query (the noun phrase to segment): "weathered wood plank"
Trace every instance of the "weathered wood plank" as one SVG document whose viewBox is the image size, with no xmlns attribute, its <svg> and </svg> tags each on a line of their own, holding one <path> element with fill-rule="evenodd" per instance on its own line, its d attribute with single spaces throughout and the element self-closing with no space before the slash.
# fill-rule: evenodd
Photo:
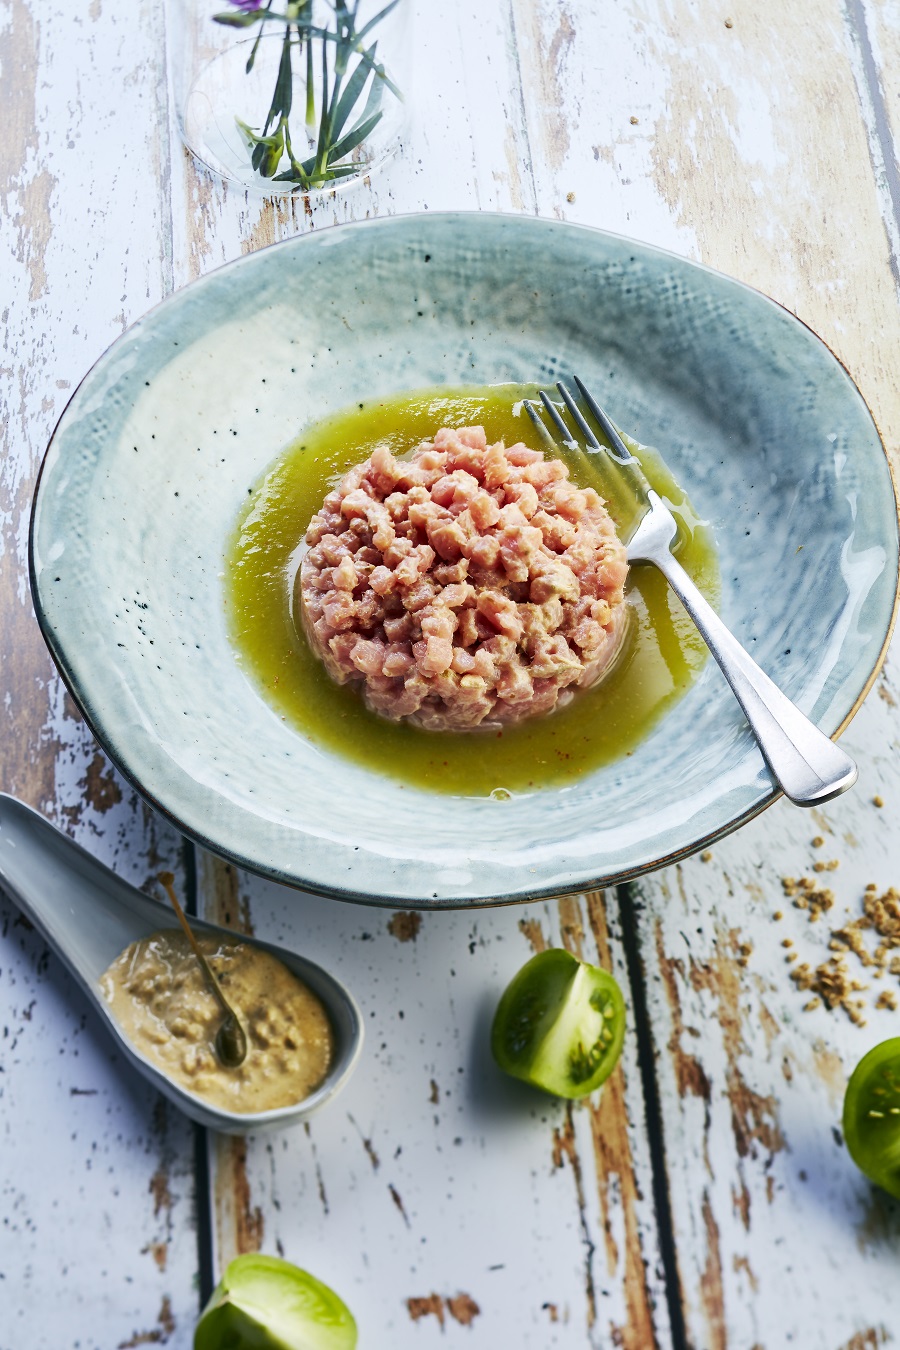
<svg viewBox="0 0 900 1350">
<path fill-rule="evenodd" d="M 858 912 L 869 880 L 883 890 L 897 881 L 900 858 L 890 822 L 896 786 L 897 707 L 890 670 L 847 733 L 847 744 L 860 760 L 861 781 L 855 792 L 810 817 L 783 803 L 713 850 L 708 863 L 697 859 L 639 884 L 640 931 L 658 1066 L 665 1159 L 689 1343 L 731 1350 L 796 1343 L 813 1350 L 889 1342 L 900 1325 L 896 1279 L 900 1210 L 857 1175 L 840 1143 L 840 1107 L 845 1077 L 870 1044 L 897 1031 L 897 1013 L 871 1007 L 888 977 L 865 992 L 867 1025 L 859 1028 L 840 1011 L 804 1010 L 811 997 L 790 980 L 791 953 L 814 967 L 829 959 L 829 932 Z M 892 371 L 900 354 L 894 261 L 896 225 L 888 180 L 878 172 L 877 147 L 884 153 L 884 127 L 875 128 L 858 46 L 860 7 L 817 3 L 798 10 L 731 5 L 728 25 L 710 7 L 679 4 L 631 9 L 641 54 L 650 74 L 632 135 L 648 136 L 639 163 L 681 231 L 681 249 L 770 293 L 812 325 L 847 364 L 872 408 L 892 454 L 896 454 L 900 409 Z M 835 891 L 835 909 L 814 924 L 783 895 L 781 877 L 809 875 Z M 883 53 L 896 25 L 895 6 L 865 6 Z M 840 861 L 835 872 L 813 872 L 815 862 Z M 868 982 L 873 972 L 860 967 L 852 973 Z"/>
<path fill-rule="evenodd" d="M 898 319 L 885 220 L 890 207 L 885 184 L 873 171 L 865 109 L 860 105 L 858 43 L 843 5 L 827 0 L 773 10 L 740 0 L 725 10 L 684 0 L 576 7 L 557 0 L 515 0 L 523 72 L 523 85 L 538 211 L 627 233 L 714 266 L 767 292 L 812 325 L 856 377 L 889 445 L 897 444 L 900 414 L 891 373 L 897 367 Z M 883 20 L 879 42 L 888 56 L 896 36 L 896 5 L 870 6 Z"/>
<path fill-rule="evenodd" d="M 900 1008 L 900 980 L 847 956 L 848 973 L 863 984 L 864 1025 L 856 1025 L 841 1008 L 830 1011 L 791 979 L 792 970 L 804 962 L 814 970 L 831 959 L 830 934 L 861 915 L 865 886 L 874 881 L 880 894 L 899 881 L 900 866 L 893 823 L 900 794 L 897 707 L 875 694 L 846 733 L 846 746 L 861 762 L 861 782 L 853 794 L 809 815 L 783 802 L 713 850 L 709 862 L 695 859 L 639 884 L 642 938 L 662 1094 L 667 1167 L 688 1325 L 696 1342 L 743 1350 L 787 1342 L 831 1350 L 873 1329 L 893 1334 L 900 1325 L 900 1292 L 894 1275 L 900 1247 L 900 1206 L 868 1185 L 849 1160 L 839 1132 L 843 1089 L 853 1065 L 875 1042 L 900 1032 L 899 1012 L 875 1004 L 887 992 Z M 805 876 L 834 893 L 834 905 L 815 922 L 784 893 L 783 878 Z M 815 866 L 836 861 L 838 869 L 816 872 Z M 893 699 L 892 684 L 883 680 L 879 690 Z"/>
<path fill-rule="evenodd" d="M 414 940 L 400 941 L 414 924 L 304 896 L 242 876 L 236 898 L 234 871 L 207 859 L 198 886 L 209 913 L 239 915 L 262 935 L 299 946 L 345 977 L 365 1005 L 370 1035 L 365 1063 L 341 1101 L 306 1130 L 275 1140 L 211 1141 L 217 1269 L 236 1251 L 255 1248 L 279 1251 L 333 1281 L 353 1305 L 365 1335 L 396 1345 L 418 1343 L 428 1324 L 488 1345 L 608 1344 L 610 1336 L 635 1350 L 669 1343 L 634 1042 L 630 1041 L 623 1069 L 597 1103 L 569 1109 L 503 1083 L 485 1058 L 492 1002 L 529 952 L 519 921 L 534 941 L 563 940 L 609 958 L 603 907 L 596 899 L 562 910 L 425 916 Z M 288 204 L 258 206 L 205 178 L 186 157 L 175 162 L 175 276 L 185 279 L 238 252 L 305 228 L 385 211 L 462 207 L 516 210 L 536 208 L 519 64 L 522 47 L 511 6 L 459 13 L 445 23 L 420 6 L 418 75 L 412 130 L 401 156 L 366 188 L 301 216 Z M 612 958 L 624 981 L 624 964 L 616 948 Z"/>
<path fill-rule="evenodd" d="M 365 1338 L 399 1347 L 419 1343 L 425 1321 L 458 1336 L 461 1322 L 472 1345 L 619 1345 L 635 1350 L 669 1346 L 633 1029 L 620 1067 L 597 1099 L 570 1106 L 503 1078 L 488 1055 L 490 1021 L 502 988 L 533 950 L 560 944 L 608 967 L 627 985 L 621 950 L 607 931 L 607 907 L 599 894 L 556 905 L 468 913 L 390 914 L 288 891 L 206 859 L 202 891 L 215 899 L 218 915 L 253 919 L 255 934 L 299 948 L 349 983 L 364 1010 L 367 1039 L 362 1065 L 338 1102 L 303 1127 L 271 1139 L 212 1140 L 217 1269 L 239 1250 L 280 1252 L 334 1284 L 353 1307 Z"/>
<path fill-rule="evenodd" d="M 36 806 L 139 886 L 164 865 L 180 872 L 181 843 L 112 772 L 60 685 L 32 616 L 27 574 L 28 513 L 35 473 L 55 419 L 83 372 L 116 335 L 169 288 L 167 202 L 160 189 L 167 176 L 162 69 L 146 55 L 163 49 L 159 7 L 82 7 L 11 0 L 3 17 L 4 133 L 0 140 L 4 296 L 0 492 L 0 651 L 2 655 L 2 787 Z M 192 1132 L 118 1057 L 87 1003 L 41 941 L 3 897 L 0 901 L 0 1178 L 5 1238 L 0 1256 L 0 1343 L 4 1350 L 122 1345 L 188 1335 L 196 1310 Z"/>
<path fill-rule="evenodd" d="M 898 357 L 890 183 L 879 174 L 875 117 L 858 39 L 863 11 L 890 130 L 896 87 L 898 24 L 892 3 L 822 0 L 778 14 L 735 3 L 729 16 L 683 0 L 577 7 L 555 0 L 524 0 L 436 19 L 420 5 L 418 113 L 402 156 L 369 188 L 305 215 L 292 205 L 253 204 L 201 174 L 175 149 L 171 230 L 159 187 L 166 177 L 159 71 L 146 52 L 162 50 L 157 11 L 72 13 L 12 0 L 14 96 L 2 149 L 4 204 L 13 222 L 16 297 L 5 334 L 11 437 L 3 472 L 0 634 L 5 660 L 4 785 L 51 812 L 140 883 L 173 855 L 173 835 L 155 831 L 68 712 L 29 617 L 21 554 L 30 477 L 63 395 L 110 336 L 169 287 L 244 251 L 300 230 L 380 211 L 466 206 L 557 214 L 634 234 L 722 267 L 774 294 L 820 331 L 853 371 L 893 447 L 900 417 L 890 376 Z M 488 998 L 528 953 L 519 918 L 533 938 L 605 944 L 597 904 L 479 916 L 431 915 L 407 944 L 382 926 L 390 920 L 225 876 L 227 903 L 245 906 L 267 936 L 311 943 L 371 1003 L 374 1048 L 346 1097 L 302 1135 L 216 1147 L 218 1255 L 260 1244 L 306 1260 L 344 1291 L 368 1327 L 393 1319 L 392 1344 L 439 1331 L 504 1344 L 513 1320 L 520 1344 L 607 1344 L 613 1322 L 624 1345 L 667 1344 L 634 1045 L 596 1110 L 535 1106 L 499 1087 L 470 1045 L 484 1042 Z M 642 888 L 642 916 L 686 1318 L 697 1346 L 782 1344 L 785 1311 L 805 1282 L 816 1297 L 796 1302 L 797 1343 L 828 1347 L 896 1328 L 896 1307 L 875 1299 L 897 1254 L 895 1211 L 872 1200 L 837 1146 L 819 1135 L 823 1118 L 836 1119 L 843 1072 L 892 1019 L 885 1010 L 863 1030 L 821 1010 L 803 1014 L 779 944 L 788 918 L 802 921 L 791 939 L 811 958 L 826 931 L 792 909 L 775 925 L 762 898 L 822 853 L 797 840 L 798 813 L 781 806 L 713 854 Z M 102 1299 L 104 1335 L 170 1334 L 162 1291 L 185 1338 L 192 1235 L 186 1210 L 187 1132 L 150 1145 L 139 1088 L 125 1110 L 116 1072 L 60 1003 L 69 996 L 31 936 L 9 926 L 3 939 L 17 1071 L 30 1097 L 10 1112 L 12 1128 L 58 1099 L 39 1067 L 46 1043 L 77 1048 L 99 1096 L 72 1099 L 77 1138 L 59 1150 L 46 1184 L 14 1192 L 24 1260 L 53 1223 L 56 1254 L 75 1232 L 99 1232 L 86 1208 L 95 1188 L 68 1196 L 68 1228 L 49 1200 L 85 1162 L 85 1139 L 133 1157 L 109 1222 L 141 1230 L 145 1251 L 123 1241 L 108 1275 L 90 1277 L 97 1249 L 86 1242 L 70 1262 L 56 1316 L 90 1340 Z M 865 784 L 815 823 L 843 864 L 830 880 L 841 904 L 854 905 L 868 876 L 887 886 L 898 861 L 889 825 L 896 779 L 889 757 L 898 735 L 890 677 L 849 733 L 863 761 Z M 848 1270 L 860 1301 L 842 1298 L 843 1321 L 831 1319 L 832 1290 Z M 60 1344 L 58 1321 L 26 1326 L 29 1344 Z M 152 1215 L 166 1156 L 174 1208 Z M 99 197 L 91 163 L 114 166 L 111 191 Z M 217 863 L 203 886 L 210 907 L 223 892 Z M 343 1273 L 349 1231 L 358 1231 L 350 1282 Z M 101 1135 L 91 1129 L 101 1104 L 115 1122 Z M 829 1257 L 810 1243 L 827 1222 Z M 383 1286 L 393 1301 L 387 1315 L 372 1306 Z M 20 1152 L 8 1153 L 10 1175 L 25 1175 Z M 443 1045 L 429 1045 L 431 1027 L 444 1027 Z M 887 806 L 871 807 L 874 780 Z M 155 1267 L 168 1237 L 168 1270 Z M 123 123 L 142 130 L 122 144 Z"/>
</svg>

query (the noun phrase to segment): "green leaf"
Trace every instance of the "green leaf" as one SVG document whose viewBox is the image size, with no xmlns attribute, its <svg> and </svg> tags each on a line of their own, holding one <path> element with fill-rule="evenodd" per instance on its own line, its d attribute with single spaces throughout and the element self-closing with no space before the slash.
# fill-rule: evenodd
<svg viewBox="0 0 900 1350">
<path fill-rule="evenodd" d="M 404 101 L 403 94 L 387 75 L 383 65 L 377 64 L 369 58 L 366 50 L 359 46 L 355 37 L 353 49 L 375 72 L 385 85 L 400 101 Z M 346 39 L 331 31 L 314 25 L 309 25 L 303 29 L 304 36 L 307 40 L 312 37 L 327 42 L 346 45 Z"/>
<path fill-rule="evenodd" d="M 372 71 L 367 66 L 364 61 L 360 61 L 346 86 L 334 111 L 330 130 L 332 138 L 338 137 L 343 129 L 355 105 L 361 96 L 366 83 L 370 77 Z M 373 44 L 368 53 L 374 58 L 374 54 L 377 44 Z"/>
<path fill-rule="evenodd" d="M 349 134 L 331 148 L 329 159 L 337 161 L 341 159 L 364 140 L 384 114 L 380 111 L 373 116 L 356 124 Z"/>
<path fill-rule="evenodd" d="M 288 28 L 285 33 L 277 80 L 270 113 L 270 117 L 280 115 L 286 118 L 290 115 L 293 94 L 291 47 L 290 42 L 290 32 Z"/>
<path fill-rule="evenodd" d="M 387 75 L 383 64 L 377 63 L 369 60 L 366 52 L 360 51 L 360 58 L 370 65 L 376 76 L 397 98 L 400 102 L 404 101 L 403 94 L 399 89 Z"/>
<path fill-rule="evenodd" d="M 369 161 L 362 160 L 342 165 L 330 165 L 327 174 L 327 179 L 337 179 L 347 177 L 363 171 L 368 167 Z"/>
<path fill-rule="evenodd" d="M 376 25 L 394 9 L 400 0 L 391 0 L 391 2 L 372 18 L 355 35 L 357 42 L 360 42 L 371 30 Z"/>
<path fill-rule="evenodd" d="M 254 65 L 260 42 L 264 32 L 264 26 L 262 23 L 253 44 L 250 55 L 245 66 L 245 71 L 248 75 L 252 70 Z M 268 17 L 272 6 L 273 0 L 267 0 L 263 17 Z"/>
<path fill-rule="evenodd" d="M 358 121 L 360 123 L 373 115 L 379 110 L 384 90 L 384 82 L 377 77 L 373 80 L 369 92 L 368 98 L 362 114 Z"/>
<path fill-rule="evenodd" d="M 328 138 L 329 114 L 329 81 L 326 48 L 324 42 L 322 46 L 321 85 L 321 94 L 322 104 L 313 175 L 320 175 L 322 171 L 327 165 L 329 149 Z"/>
</svg>

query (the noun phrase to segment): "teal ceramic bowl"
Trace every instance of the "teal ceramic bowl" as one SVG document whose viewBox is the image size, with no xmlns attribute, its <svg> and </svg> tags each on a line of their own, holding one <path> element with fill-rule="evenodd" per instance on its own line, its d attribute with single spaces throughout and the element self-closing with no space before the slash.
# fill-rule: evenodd
<svg viewBox="0 0 900 1350">
<path fill-rule="evenodd" d="M 377 220 L 310 234 L 240 259 L 177 293 L 129 330 L 86 376 L 56 428 L 36 492 L 31 535 L 32 586 L 39 622 L 67 685 L 107 753 L 150 802 L 201 844 L 261 874 L 326 895 L 376 903 L 439 908 L 570 893 L 634 876 L 704 847 L 772 803 L 778 793 L 736 704 L 713 663 L 632 754 L 566 787 L 497 800 L 429 794 L 322 751 L 288 728 L 237 665 L 226 627 L 222 573 L 225 545 L 249 488 L 303 425 L 365 397 L 432 385 L 548 380 L 576 370 L 593 386 L 624 430 L 659 449 L 717 535 L 723 584 L 722 615 L 762 666 L 829 735 L 837 735 L 858 707 L 883 659 L 895 607 L 898 555 L 896 504 L 887 460 L 871 415 L 845 371 L 816 336 L 775 303 L 733 280 L 653 248 L 598 231 L 524 217 L 448 213 Z"/>
</svg>

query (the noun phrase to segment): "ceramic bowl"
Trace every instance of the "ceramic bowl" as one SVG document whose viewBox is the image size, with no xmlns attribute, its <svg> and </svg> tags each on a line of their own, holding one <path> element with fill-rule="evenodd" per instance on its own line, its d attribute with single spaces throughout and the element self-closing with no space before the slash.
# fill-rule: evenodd
<svg viewBox="0 0 900 1350">
<path fill-rule="evenodd" d="M 303 425 L 367 396 L 432 385 L 551 380 L 575 370 L 584 376 L 624 430 L 659 449 L 717 535 L 723 585 L 722 616 L 763 667 L 830 736 L 838 733 L 857 709 L 883 658 L 895 606 L 898 553 L 896 505 L 887 460 L 871 415 L 844 369 L 810 330 L 763 295 L 698 265 L 623 238 L 557 222 L 474 213 L 388 218 L 316 232 L 245 257 L 179 291 L 124 334 L 84 379 L 55 430 L 35 497 L 31 544 L 33 594 L 43 633 L 68 686 L 106 752 L 149 801 L 201 844 L 259 873 L 327 895 L 379 903 L 440 907 L 569 893 L 637 875 L 706 845 L 765 808 L 778 794 L 739 710 L 713 663 L 632 754 L 568 786 L 500 801 L 430 794 L 321 751 L 290 730 L 240 671 L 226 631 L 222 575 L 225 543 L 251 485 Z"/>
</svg>

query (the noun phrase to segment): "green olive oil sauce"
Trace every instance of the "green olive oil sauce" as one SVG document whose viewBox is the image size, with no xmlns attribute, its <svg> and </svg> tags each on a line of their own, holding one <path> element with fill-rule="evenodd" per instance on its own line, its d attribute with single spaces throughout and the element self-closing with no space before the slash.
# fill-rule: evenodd
<svg viewBox="0 0 900 1350">
<path fill-rule="evenodd" d="M 562 786 L 629 752 L 694 681 L 707 656 L 704 644 L 658 570 L 647 564 L 630 569 L 626 600 L 634 612 L 629 637 L 610 674 L 597 687 L 577 693 L 567 707 L 501 731 L 434 733 L 380 718 L 366 709 L 358 685 L 337 686 L 312 651 L 291 614 L 293 583 L 305 530 L 327 493 L 350 467 L 366 459 L 378 445 L 387 445 L 396 456 L 409 453 L 443 426 L 484 425 L 488 440 L 547 449 L 519 401 L 537 396 L 534 387 L 502 385 L 476 389 L 424 390 L 357 405 L 307 429 L 265 475 L 238 522 L 226 556 L 226 606 L 237 661 L 285 722 L 313 743 L 415 787 L 465 796 L 504 795 Z M 718 569 L 711 530 L 703 524 L 655 451 L 633 445 L 646 475 L 679 520 L 679 561 L 713 603 L 718 599 Z M 635 502 L 617 471 L 604 472 L 601 458 L 596 470 L 560 447 L 574 483 L 597 486 L 619 529 L 636 515 Z"/>
</svg>

